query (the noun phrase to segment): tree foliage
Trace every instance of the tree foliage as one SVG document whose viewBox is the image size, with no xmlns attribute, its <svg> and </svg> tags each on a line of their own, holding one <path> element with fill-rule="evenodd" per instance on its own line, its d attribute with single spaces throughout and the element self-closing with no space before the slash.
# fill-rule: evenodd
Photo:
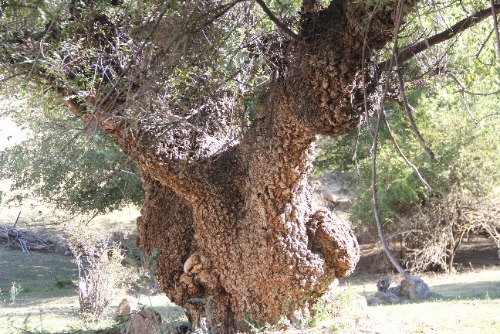
<svg viewBox="0 0 500 334">
<path fill-rule="evenodd" d="M 16 196 L 5 196 L 7 201 L 21 201 L 25 197 L 35 196 L 55 205 L 62 210 L 83 213 L 100 213 L 119 208 L 127 204 L 139 205 L 144 198 L 138 169 L 101 130 L 88 127 L 78 118 L 69 114 L 59 102 L 53 103 L 54 107 L 49 109 L 42 105 L 50 103 L 50 93 L 38 97 L 37 101 L 43 101 L 41 106 L 33 103 L 34 98 L 24 89 L 19 91 L 16 96 L 17 102 L 11 104 L 5 112 L 20 126 L 29 130 L 27 138 L 13 147 L 7 148 L 0 153 L 0 178 L 12 180 L 11 189 Z"/>
</svg>

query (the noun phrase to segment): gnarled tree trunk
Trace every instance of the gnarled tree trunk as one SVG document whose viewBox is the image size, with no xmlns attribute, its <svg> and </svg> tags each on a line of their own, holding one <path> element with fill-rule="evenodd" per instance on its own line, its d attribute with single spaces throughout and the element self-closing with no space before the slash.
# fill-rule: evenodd
<svg viewBox="0 0 500 334">
<path fill-rule="evenodd" d="M 308 312 L 307 305 L 326 291 L 333 279 L 343 277 L 352 271 L 359 257 L 357 242 L 348 225 L 325 211 L 317 211 L 312 207 L 307 178 L 312 158 L 312 142 L 314 135 L 293 122 L 286 130 L 264 123 L 252 130 L 238 147 L 211 160 L 206 166 L 206 178 L 198 181 L 204 186 L 195 185 L 179 190 L 155 173 L 155 168 L 143 168 L 143 178 L 147 197 L 138 223 L 139 231 L 138 245 L 148 253 L 155 249 L 161 250 L 157 270 L 162 288 L 174 302 L 187 308 L 190 319 L 195 325 L 201 316 L 205 316 L 204 305 L 198 302 L 198 298 L 210 300 L 212 311 L 211 317 L 217 332 L 234 332 L 242 329 L 246 317 L 258 322 L 275 322 L 282 314 L 293 319 L 303 311 Z M 194 193 L 193 188 L 200 188 L 199 193 Z"/>
<path fill-rule="evenodd" d="M 336 135 L 345 133 L 357 126 L 363 109 L 362 48 L 380 48 L 389 39 L 392 17 L 387 13 L 372 16 L 370 35 L 365 36 L 367 14 L 363 6 L 350 4 L 343 1 L 333 1 L 328 9 L 315 5 L 302 15 L 304 43 L 291 40 L 284 52 L 282 72 L 267 95 L 260 97 L 258 118 L 249 130 L 243 133 L 240 142 L 224 152 L 193 163 L 181 163 L 175 166 L 159 163 L 161 151 L 142 150 L 137 161 L 143 173 L 146 198 L 138 224 L 139 230 L 138 244 L 145 252 L 159 249 L 158 275 L 162 288 L 174 302 L 186 308 L 191 321 L 196 325 L 206 314 L 202 300 L 210 302 L 212 327 L 218 332 L 234 332 L 244 329 L 244 320 L 275 323 L 281 315 L 293 319 L 308 312 L 308 308 L 328 287 L 335 278 L 342 278 L 352 272 L 359 258 L 358 245 L 349 225 L 329 213 L 313 207 L 307 179 L 313 158 L 313 144 L 317 133 Z"/>
<path fill-rule="evenodd" d="M 499 4 L 477 12 L 440 33 L 408 46 L 377 65 L 372 62 L 373 51 L 381 49 L 397 32 L 395 16 L 404 15 L 403 7 L 415 3 L 402 0 L 370 1 L 332 0 L 326 9 L 318 0 L 304 0 L 300 16 L 300 33 L 294 33 L 276 18 L 262 0 L 255 1 L 264 11 L 247 20 L 232 22 L 231 9 L 255 2 L 216 0 L 192 1 L 149 1 L 143 8 L 120 1 L 50 1 L 41 9 L 34 6 L 22 14 L 18 25 L 3 26 L 2 41 L 11 46 L 0 53 L 2 66 L 13 67 L 12 77 L 23 75 L 50 86 L 62 97 L 74 114 L 88 122 L 88 129 L 95 125 L 112 137 L 125 153 L 134 159 L 141 170 L 146 197 L 138 223 L 139 235 L 137 243 L 146 252 L 159 251 L 157 276 L 164 291 L 176 303 L 185 307 L 194 325 L 198 325 L 202 317 L 209 316 L 213 329 L 218 333 L 242 331 L 246 317 L 258 323 L 274 323 L 281 315 L 292 319 L 304 313 L 317 297 L 326 291 L 331 282 L 352 272 L 359 257 L 358 244 L 348 225 L 326 212 L 313 207 L 307 179 L 311 166 L 315 136 L 319 134 L 334 136 L 345 134 L 358 126 L 380 72 L 398 66 L 418 53 L 457 34 L 500 10 Z M 224 57 L 228 52 L 250 64 L 256 56 L 258 65 L 247 65 L 249 84 L 239 86 L 238 61 L 227 66 Z M 257 103 L 256 118 L 249 128 L 243 128 L 244 107 L 246 96 Z M 266 29 L 252 28 L 262 18 L 264 12 L 287 37 L 268 34 Z M 266 87 L 254 84 L 255 72 L 269 72 L 263 64 L 267 61 L 274 67 L 273 79 Z M 34 29 L 27 29 L 26 12 L 39 16 Z M 251 32 L 230 37 L 242 21 Z M 18 8 L 14 5 L 2 5 L 2 13 L 16 13 Z M 210 315 L 200 301 L 210 304 Z M 256 8 L 244 7 L 248 14 Z M 180 72 L 183 80 L 173 79 Z"/>
</svg>

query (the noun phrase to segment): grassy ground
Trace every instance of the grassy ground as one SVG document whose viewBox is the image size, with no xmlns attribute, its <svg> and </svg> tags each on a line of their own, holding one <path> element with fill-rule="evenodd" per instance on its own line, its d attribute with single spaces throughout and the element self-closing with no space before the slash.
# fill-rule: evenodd
<svg viewBox="0 0 500 334">
<path fill-rule="evenodd" d="M 465 333 L 500 333 L 500 266 L 453 275 L 424 275 L 423 278 L 440 297 L 431 301 L 401 305 L 379 306 L 365 306 L 346 302 L 341 306 L 345 308 L 337 317 L 324 318 L 313 328 L 298 332 L 323 333 Z M 71 261 L 71 257 L 54 254 L 36 253 L 25 254 L 17 250 L 0 249 L 0 333 L 78 333 L 86 329 L 78 317 L 78 298 L 73 286 L 65 286 L 76 279 L 76 268 Z M 375 292 L 376 275 L 360 275 L 341 282 L 338 293 L 351 295 L 360 294 L 370 299 Z M 160 296 L 140 296 L 139 302 L 154 307 L 167 321 L 182 320 L 182 310 L 170 303 L 167 298 Z M 13 302 L 10 293 L 13 282 L 22 288 Z M 114 308 L 124 295 L 120 294 L 113 304 Z M 111 321 L 101 324 L 101 328 L 111 327 Z M 138 295 L 130 296 L 137 301 Z M 115 311 L 111 310 L 110 319 Z"/>
<path fill-rule="evenodd" d="M 0 249 L 0 321 L 0 334 L 33 332 L 37 333 L 47 333 L 78 332 L 86 329 L 78 316 L 78 297 L 73 283 L 77 277 L 76 267 L 69 256 L 64 256 L 56 254 L 38 253 L 33 252 L 26 254 L 18 250 Z M 141 296 L 137 294 L 129 298 L 143 304 L 152 307 L 165 317 L 174 320 L 183 318 L 182 310 L 169 302 L 165 296 Z M 123 293 L 118 295 L 112 306 L 109 319 L 110 320 L 119 301 L 127 295 Z M 14 282 L 21 288 L 14 301 L 10 292 Z M 111 326 L 111 320 L 96 327 L 92 327 L 93 331 L 100 327 L 105 328 Z"/>
<path fill-rule="evenodd" d="M 144 305 L 152 307 L 166 318 L 174 320 L 185 319 L 183 310 L 175 306 L 164 296 L 149 296 L 136 293 L 128 295 L 124 292 L 120 293 L 111 306 L 108 320 L 98 326 L 86 327 L 78 317 L 79 308 L 78 297 L 74 283 L 77 279 L 77 267 L 72 261 L 72 257 L 60 254 L 31 252 L 27 254 L 17 249 L 0 248 L 0 334 L 15 333 L 80 333 L 84 331 L 110 327 L 118 303 L 125 297 Z M 0 207 L 0 224 L 13 226 L 20 212 L 16 227 L 34 232 L 43 237 L 44 240 L 52 240 L 59 244 L 63 244 L 67 228 L 72 225 L 85 224 L 85 229 L 109 236 L 116 232 L 126 235 L 135 232 L 135 221 L 139 213 L 132 207 L 97 217 L 91 220 L 68 216 L 43 203 L 32 199 L 21 204 L 12 203 Z M 21 289 L 13 301 L 11 290 L 14 283 Z M 8 188 L 8 182 L 0 181 L 0 190 Z"/>
<path fill-rule="evenodd" d="M 355 327 L 358 332 L 391 333 L 500 333 L 500 266 L 452 275 L 434 275 L 428 274 L 420 276 L 439 297 L 429 301 L 400 305 L 368 306 Z M 375 283 L 380 276 L 374 275 L 363 275 L 345 281 L 341 289 L 347 289 L 363 295 L 369 300 L 376 291 Z"/>
<path fill-rule="evenodd" d="M 427 275 L 421 276 L 440 297 L 431 301 L 401 305 L 377 306 L 366 306 L 354 297 L 358 294 L 370 299 L 376 291 L 375 283 L 381 276 L 366 273 L 371 271 L 370 266 L 365 265 L 363 270 L 347 280 L 342 281 L 337 289 L 340 309 L 321 315 L 314 327 L 300 330 L 287 330 L 296 333 L 437 333 L 500 333 L 500 265 L 494 249 L 486 245 L 490 252 L 476 253 L 476 258 L 487 259 L 490 266 L 470 264 L 470 256 L 463 261 L 469 271 L 453 275 Z M 71 283 L 76 281 L 77 276 L 76 267 L 70 256 L 48 253 L 33 253 L 25 254 L 18 250 L 0 248 L 0 334 L 15 333 L 80 333 L 84 331 L 110 327 L 116 307 L 125 294 L 119 294 L 113 304 L 107 321 L 96 327 L 86 328 L 78 316 L 79 303 L 75 287 Z M 21 211 L 17 227 L 62 240 L 65 228 L 77 220 L 59 214 L 46 205 L 35 202 L 25 202 L 22 206 L 0 207 L 0 223 L 12 226 Z M 126 234 L 133 232 L 138 212 L 131 207 L 122 211 L 93 219 L 86 228 L 109 234 L 116 230 Z M 140 295 L 136 293 L 129 297 L 158 311 L 166 321 L 183 320 L 183 312 L 165 297 Z M 14 299 L 10 293 L 14 282 L 21 289 Z M 366 258 L 370 264 L 379 261 L 374 257 Z"/>
</svg>

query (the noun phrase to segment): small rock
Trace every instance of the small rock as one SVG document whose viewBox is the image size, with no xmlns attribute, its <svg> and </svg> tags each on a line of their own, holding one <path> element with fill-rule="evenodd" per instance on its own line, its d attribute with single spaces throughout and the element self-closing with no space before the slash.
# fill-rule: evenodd
<svg viewBox="0 0 500 334">
<path fill-rule="evenodd" d="M 181 334 L 183 334 L 188 333 L 189 329 L 189 327 L 187 325 L 183 324 L 179 326 L 176 329 L 176 333 Z"/>
<path fill-rule="evenodd" d="M 155 311 L 151 309 L 147 309 L 133 314 L 132 315 L 129 320 L 121 326 L 121 333 L 132 334 L 151 334 L 158 333 L 161 325 L 161 316 Z"/>
<path fill-rule="evenodd" d="M 129 298 L 123 298 L 121 302 L 120 302 L 118 306 L 117 315 L 122 316 L 130 315 L 132 312 L 137 310 L 137 304 L 133 303 Z"/>
<path fill-rule="evenodd" d="M 400 287 L 399 296 L 407 298 L 411 300 L 418 299 L 423 299 L 429 297 L 430 290 L 427 284 L 420 278 L 416 276 L 410 276 L 409 281 L 405 280 L 401 280 Z"/>
<path fill-rule="evenodd" d="M 392 280 L 387 277 L 377 282 L 377 288 L 379 291 L 375 294 L 375 298 L 372 300 L 371 304 L 377 305 L 382 304 L 386 304 L 405 303 L 412 300 L 429 298 L 435 296 L 430 290 L 428 285 L 420 278 L 416 276 L 409 276 L 408 280 L 404 279 L 396 287 L 390 287 L 390 283 Z"/>
<path fill-rule="evenodd" d="M 385 304 L 395 304 L 400 303 L 400 299 L 398 296 L 391 292 L 386 292 L 378 291 L 375 295 L 375 299 L 372 303 L 376 305 Z"/>
</svg>

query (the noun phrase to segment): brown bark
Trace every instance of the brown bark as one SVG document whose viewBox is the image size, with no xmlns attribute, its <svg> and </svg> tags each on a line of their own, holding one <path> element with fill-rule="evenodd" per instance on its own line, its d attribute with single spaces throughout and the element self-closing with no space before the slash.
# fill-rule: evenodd
<svg viewBox="0 0 500 334">
<path fill-rule="evenodd" d="M 158 263 L 158 274 L 162 288 L 174 302 L 185 307 L 194 325 L 205 315 L 204 304 L 190 301 L 203 299 L 211 303 L 211 318 L 217 332 L 233 332 L 242 330 L 246 317 L 261 323 L 275 321 L 283 315 L 293 319 L 303 311 L 307 313 L 307 306 L 323 293 L 334 279 L 344 277 L 352 271 L 359 257 L 357 242 L 348 225 L 325 211 L 313 211 L 306 175 L 311 166 L 312 156 L 311 144 L 315 136 L 297 123 L 278 126 L 263 119 L 250 132 L 238 148 L 231 152 L 225 153 L 210 162 L 207 168 L 214 175 L 207 175 L 208 186 L 199 188 L 202 193 L 195 196 L 190 192 L 180 191 L 180 197 L 165 186 L 166 180 L 155 181 L 148 175 L 162 175 L 150 168 L 143 167 L 145 188 L 147 196 L 138 224 L 139 234 L 138 245 L 148 253 L 157 248 L 161 251 Z"/>
</svg>

